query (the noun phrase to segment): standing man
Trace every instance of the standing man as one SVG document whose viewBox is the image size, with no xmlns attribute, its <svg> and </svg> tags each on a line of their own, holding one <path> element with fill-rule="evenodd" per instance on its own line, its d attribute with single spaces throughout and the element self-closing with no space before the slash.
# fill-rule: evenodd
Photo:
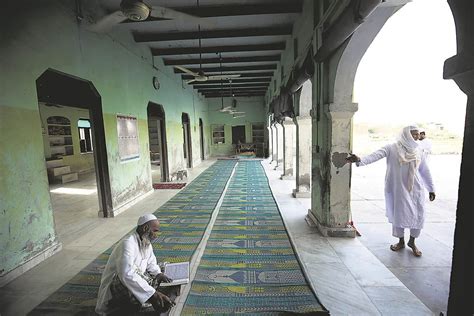
<svg viewBox="0 0 474 316">
<path fill-rule="evenodd" d="M 419 132 L 417 127 L 413 126 L 407 126 L 402 131 L 398 138 L 396 143 L 387 145 L 371 154 L 365 157 L 360 158 L 352 153 L 347 159 L 350 163 L 355 162 L 357 166 L 363 166 L 377 161 L 383 158 L 387 158 L 387 167 L 385 181 L 385 193 L 386 215 L 390 223 L 392 223 L 392 232 L 393 236 L 399 238 L 399 242 L 390 246 L 391 251 L 397 251 L 405 247 L 404 234 L 404 228 L 410 229 L 410 239 L 407 245 L 412 249 L 413 253 L 416 257 L 420 257 L 423 253 L 415 246 L 415 238 L 418 238 L 424 223 L 426 190 L 429 192 L 429 200 L 433 201 L 435 197 L 434 187 L 430 171 L 426 162 L 426 156 L 419 151 L 418 144 Z"/>
<path fill-rule="evenodd" d="M 140 309 L 143 304 L 147 303 L 151 304 L 156 311 L 160 312 L 165 311 L 174 304 L 169 297 L 157 290 L 158 285 L 162 282 L 168 282 L 172 281 L 166 275 L 162 273 L 155 256 L 153 252 L 152 242 L 155 238 L 160 226 L 159 222 L 155 215 L 151 214 L 147 214 L 142 216 L 138 219 L 136 231 L 121 241 L 116 245 L 109 258 L 103 273 L 101 280 L 96 308 L 96 312 L 102 315 L 118 313 L 123 314 L 130 314 Z"/>
<path fill-rule="evenodd" d="M 419 143 L 419 147 L 422 154 L 426 155 L 431 154 L 432 150 L 432 144 L 430 140 L 426 138 L 426 135 L 425 130 L 420 130 Z"/>
</svg>

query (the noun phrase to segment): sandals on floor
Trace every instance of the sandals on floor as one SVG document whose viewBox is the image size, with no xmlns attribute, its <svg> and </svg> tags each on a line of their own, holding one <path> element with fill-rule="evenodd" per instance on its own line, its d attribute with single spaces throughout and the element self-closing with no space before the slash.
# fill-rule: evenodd
<svg viewBox="0 0 474 316">
<path fill-rule="evenodd" d="M 407 244 L 412 250 L 414 256 L 416 257 L 420 257 L 422 256 L 422 252 L 415 246 L 413 245 Z"/>
<path fill-rule="evenodd" d="M 398 243 L 396 244 L 390 245 L 390 249 L 393 251 L 398 251 L 404 248 L 405 248 L 405 244 L 402 244 Z"/>
</svg>

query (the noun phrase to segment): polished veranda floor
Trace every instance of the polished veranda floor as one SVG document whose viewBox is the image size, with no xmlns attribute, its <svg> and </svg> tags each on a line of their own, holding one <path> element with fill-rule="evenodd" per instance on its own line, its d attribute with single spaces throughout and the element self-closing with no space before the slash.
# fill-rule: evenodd
<svg viewBox="0 0 474 316">
<path fill-rule="evenodd" d="M 449 283 L 449 277 L 459 164 L 460 156 L 433 156 L 431 162 L 435 180 L 439 179 L 437 201 L 429 205 L 426 225 L 418 245 L 423 251 L 422 258 L 415 258 L 408 250 L 397 253 L 388 250 L 389 243 L 393 242 L 383 209 L 383 163 L 369 167 L 353 169 L 352 207 L 354 220 L 362 236 L 355 239 L 323 238 L 315 229 L 308 226 L 304 219 L 310 204 L 309 199 L 293 199 L 290 194 L 294 181 L 279 180 L 281 169 L 274 170 L 274 165 L 267 160 L 262 162 L 289 234 L 312 286 L 325 307 L 334 315 L 394 315 L 433 315 L 445 310 Z M 96 257 L 133 228 L 137 217 L 141 214 L 154 211 L 175 194 L 178 190 L 158 190 L 113 219 L 96 218 L 93 225 L 81 225 L 97 214 L 89 204 L 98 202 L 86 198 L 80 209 L 90 209 L 90 214 L 78 220 L 79 230 L 72 230 L 68 238 L 62 238 L 63 250 L 59 253 L 0 289 L 0 315 L 22 315 L 27 313 L 76 274 Z M 190 171 L 189 182 L 214 161 L 207 161 Z M 62 225 L 56 218 L 56 226 Z M 453 169 L 447 171 L 446 166 Z"/>
</svg>

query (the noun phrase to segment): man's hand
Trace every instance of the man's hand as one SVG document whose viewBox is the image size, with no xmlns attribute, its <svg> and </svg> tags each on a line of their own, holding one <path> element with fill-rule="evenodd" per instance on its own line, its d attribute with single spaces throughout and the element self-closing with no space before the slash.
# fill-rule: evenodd
<svg viewBox="0 0 474 316">
<path fill-rule="evenodd" d="M 430 201 L 434 201 L 436 197 L 435 193 L 433 192 L 429 192 L 429 199 Z"/>
<path fill-rule="evenodd" d="M 348 158 L 347 156 L 346 159 L 347 163 L 361 162 L 360 161 L 360 159 L 357 155 L 353 154 L 349 154 Z"/>
<path fill-rule="evenodd" d="M 172 282 L 172 279 L 167 276 L 163 273 L 159 273 L 156 277 L 156 281 L 159 283 L 163 282 L 168 283 Z"/>
<path fill-rule="evenodd" d="M 166 295 L 156 290 L 152 297 L 148 300 L 149 304 L 150 302 L 156 311 L 157 310 L 164 308 L 166 303 L 167 303 L 172 306 L 176 305 L 174 304 L 176 303 L 172 302 L 170 298 Z"/>
</svg>

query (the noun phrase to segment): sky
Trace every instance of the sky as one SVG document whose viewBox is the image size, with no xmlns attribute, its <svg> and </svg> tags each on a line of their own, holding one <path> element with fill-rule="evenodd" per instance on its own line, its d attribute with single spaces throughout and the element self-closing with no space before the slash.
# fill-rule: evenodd
<svg viewBox="0 0 474 316">
<path fill-rule="evenodd" d="M 456 42 L 454 20 L 446 0 L 412 0 L 390 18 L 374 40 L 361 61 L 357 70 L 354 87 L 354 101 L 360 105 L 354 117 L 354 123 L 371 123 L 392 125 L 435 122 L 444 124 L 449 131 L 462 135 L 467 97 L 459 89 L 453 80 L 444 80 L 442 76 L 444 61 L 456 54 Z"/>
</svg>

